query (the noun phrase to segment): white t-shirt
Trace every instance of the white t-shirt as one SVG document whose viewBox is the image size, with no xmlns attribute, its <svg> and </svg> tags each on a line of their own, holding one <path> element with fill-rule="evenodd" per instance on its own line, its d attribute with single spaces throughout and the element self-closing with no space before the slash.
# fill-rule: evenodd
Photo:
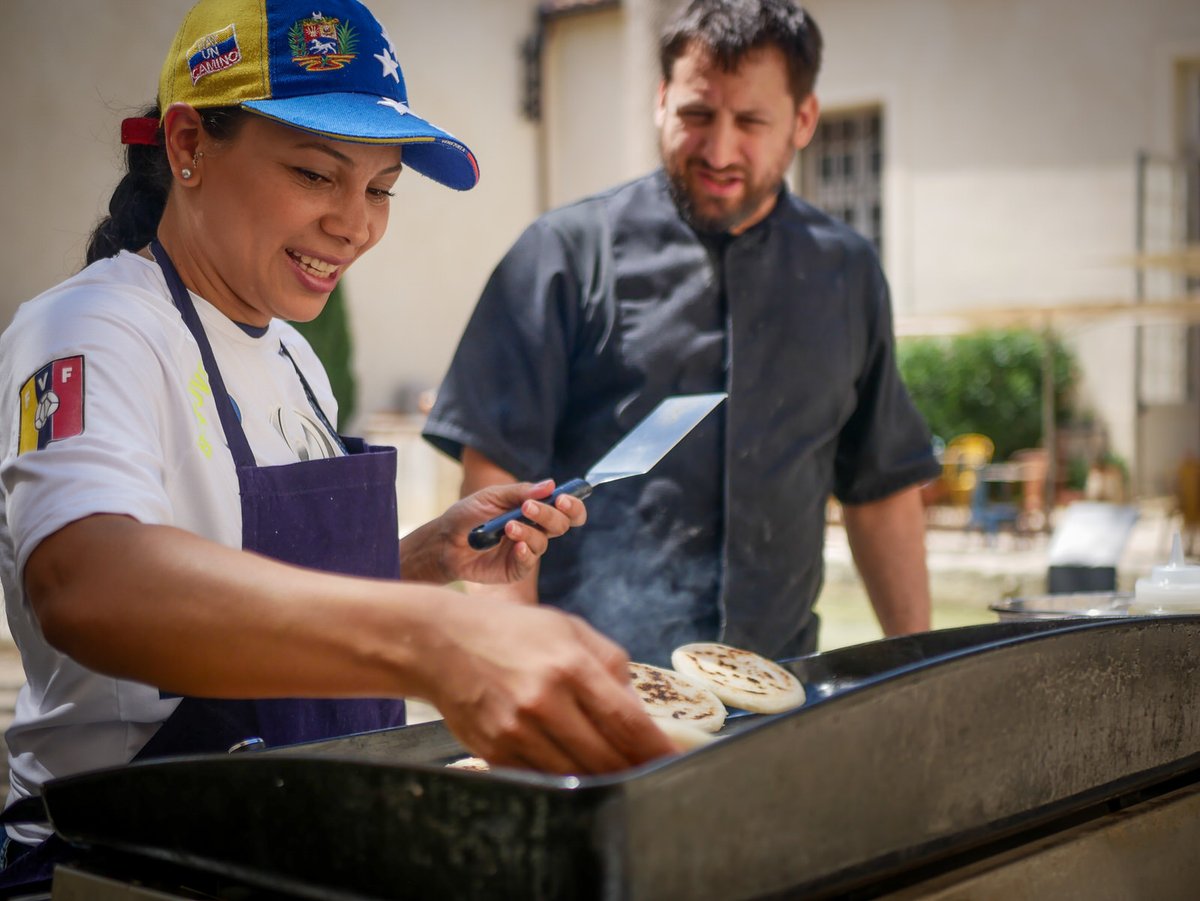
<svg viewBox="0 0 1200 901">
<path fill-rule="evenodd" d="M 125 252 L 94 265 L 21 307 L 0 341 L 0 571 L 9 626 L 22 655 L 28 682 L 18 694 L 14 721 L 7 733 L 11 779 L 10 801 L 36 793 L 43 780 L 130 761 L 179 702 L 160 699 L 158 688 L 103 676 L 81 666 L 47 644 L 24 595 L 22 575 L 27 560 L 41 540 L 70 523 L 95 513 L 125 514 L 141 522 L 176 526 L 233 548 L 241 547 L 241 512 L 236 475 L 197 345 L 173 304 L 158 264 Z M 326 374 L 306 341 L 288 324 L 274 319 L 260 336 L 252 336 L 194 293 L 192 297 L 258 465 L 276 465 L 340 453 L 310 403 L 291 361 L 279 351 L 285 344 L 331 423 L 336 423 L 337 409 Z M 46 831 L 12 826 L 9 833 L 26 841 L 39 841 Z"/>
</svg>

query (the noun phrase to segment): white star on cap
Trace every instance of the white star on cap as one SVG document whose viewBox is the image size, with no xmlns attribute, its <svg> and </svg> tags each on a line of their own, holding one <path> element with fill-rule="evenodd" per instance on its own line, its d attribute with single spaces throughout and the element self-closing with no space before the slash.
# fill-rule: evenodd
<svg viewBox="0 0 1200 901">
<path fill-rule="evenodd" d="M 407 115 L 411 112 L 404 102 L 390 98 L 380 98 L 377 105 L 384 105 L 392 108 L 401 115 Z"/>
<path fill-rule="evenodd" d="M 398 73 L 398 62 L 394 57 L 390 49 L 385 48 L 382 54 L 375 54 L 374 57 L 381 62 L 383 69 L 381 78 L 391 76 L 398 83 L 400 79 Z"/>
<path fill-rule="evenodd" d="M 394 44 L 388 33 L 386 27 L 381 24 L 380 26 L 381 30 L 381 36 L 388 46 L 394 56 L 395 54 L 395 49 Z"/>
</svg>

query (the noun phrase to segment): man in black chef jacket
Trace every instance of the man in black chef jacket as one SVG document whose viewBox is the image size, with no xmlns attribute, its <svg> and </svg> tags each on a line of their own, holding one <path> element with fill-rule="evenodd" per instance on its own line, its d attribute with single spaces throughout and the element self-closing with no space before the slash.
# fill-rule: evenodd
<svg viewBox="0 0 1200 901">
<path fill-rule="evenodd" d="M 634 660 L 665 665 L 673 648 L 688 641 L 719 640 L 779 659 L 815 650 L 818 622 L 811 609 L 822 584 L 826 501 L 832 493 L 841 503 L 854 556 L 885 634 L 896 635 L 931 627 L 920 483 L 939 474 L 927 430 L 896 373 L 889 291 L 876 254 L 866 239 L 785 190 L 783 175 L 815 131 L 820 107 L 813 91 L 823 44 L 816 22 L 790 0 L 693 0 L 676 14 L 659 40 L 663 73 L 656 111 L 663 167 L 650 175 L 548 213 L 531 225 L 495 269 L 462 338 L 424 432 L 427 440 L 464 463 L 464 493 L 499 481 L 580 476 L 667 395 L 727 391 L 730 397 L 647 475 L 606 484 L 589 501 L 589 525 L 559 540 L 536 577 L 506 588 L 511 596 L 576 612 L 624 646 Z"/>
</svg>

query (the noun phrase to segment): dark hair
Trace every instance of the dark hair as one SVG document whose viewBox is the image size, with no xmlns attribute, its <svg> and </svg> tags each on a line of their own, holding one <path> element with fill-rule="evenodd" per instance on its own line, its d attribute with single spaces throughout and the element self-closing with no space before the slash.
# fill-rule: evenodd
<svg viewBox="0 0 1200 901">
<path fill-rule="evenodd" d="M 796 104 L 805 99 L 813 90 L 820 67 L 823 41 L 819 28 L 803 8 L 790 0 L 688 0 L 668 22 L 660 36 L 659 51 L 663 79 L 669 83 L 675 61 L 695 42 L 705 47 L 724 71 L 733 72 L 749 52 L 771 45 L 779 47 L 788 63 L 790 91 Z"/>
<path fill-rule="evenodd" d="M 155 145 L 131 144 L 126 149 L 126 173 L 116 187 L 108 203 L 108 215 L 97 224 L 90 237 L 86 253 L 86 264 L 115 255 L 122 250 L 136 251 L 148 244 L 155 235 L 165 207 L 172 180 L 172 174 L 163 142 L 163 131 L 160 124 Z M 237 106 L 200 110 L 201 123 L 206 134 L 218 141 L 227 140 L 235 136 L 247 114 Z M 161 115 L 158 106 L 154 104 L 141 113 L 143 117 L 158 119 Z"/>
</svg>

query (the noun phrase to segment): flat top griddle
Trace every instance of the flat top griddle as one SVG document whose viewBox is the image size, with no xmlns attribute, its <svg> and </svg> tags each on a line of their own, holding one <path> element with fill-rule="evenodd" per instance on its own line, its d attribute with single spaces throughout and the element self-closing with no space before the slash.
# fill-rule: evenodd
<svg viewBox="0 0 1200 901">
<path fill-rule="evenodd" d="M 142 763 L 58 780 L 45 785 L 44 805 L 58 834 L 90 853 L 112 852 L 217 873 L 296 898 L 367 900 L 406 897 L 499 898 L 746 898 L 793 892 L 817 895 L 843 892 L 1046 822 L 1114 795 L 1182 776 L 1200 767 L 1200 713 L 1192 697 L 1200 670 L 1200 616 L 994 624 L 885 640 L 785 662 L 809 693 L 805 708 L 774 716 L 731 715 L 718 743 L 608 777 L 563 777 L 504 769 L 481 773 L 444 768 L 466 752 L 440 722 L 257 753 L 200 756 Z"/>
</svg>

